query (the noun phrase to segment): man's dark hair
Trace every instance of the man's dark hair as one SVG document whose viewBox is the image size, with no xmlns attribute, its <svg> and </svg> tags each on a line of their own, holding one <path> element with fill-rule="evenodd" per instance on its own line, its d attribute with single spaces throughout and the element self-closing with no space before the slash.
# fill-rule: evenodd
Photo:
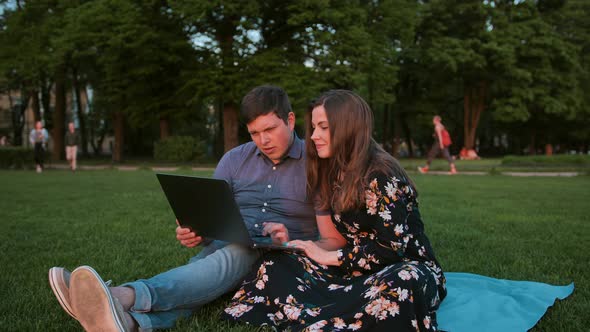
<svg viewBox="0 0 590 332">
<path fill-rule="evenodd" d="M 241 114 L 247 124 L 253 121 L 259 116 L 274 113 L 286 123 L 288 123 L 288 115 L 292 110 L 287 93 L 280 87 L 269 85 L 263 85 L 255 88 L 245 95 L 241 103 Z"/>
</svg>

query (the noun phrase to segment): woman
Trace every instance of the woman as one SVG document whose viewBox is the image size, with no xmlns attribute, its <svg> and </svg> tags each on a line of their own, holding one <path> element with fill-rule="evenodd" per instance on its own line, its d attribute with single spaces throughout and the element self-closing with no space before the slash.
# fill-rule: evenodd
<svg viewBox="0 0 590 332">
<path fill-rule="evenodd" d="M 424 231 L 418 207 L 414 185 L 398 162 L 382 149 L 371 136 L 373 119 L 372 113 L 365 101 L 353 92 L 342 90 L 333 90 L 324 94 L 313 103 L 306 119 L 307 186 L 309 197 L 315 197 L 318 223 L 322 236 L 329 234 L 331 238 L 324 241 L 290 241 L 288 245 L 303 249 L 305 254 L 269 253 L 263 257 L 259 268 L 248 276 L 223 314 L 225 318 L 257 325 L 269 324 L 284 329 L 315 331 L 348 330 L 435 331 L 437 327 L 435 311 L 446 294 L 444 276 Z"/>
</svg>

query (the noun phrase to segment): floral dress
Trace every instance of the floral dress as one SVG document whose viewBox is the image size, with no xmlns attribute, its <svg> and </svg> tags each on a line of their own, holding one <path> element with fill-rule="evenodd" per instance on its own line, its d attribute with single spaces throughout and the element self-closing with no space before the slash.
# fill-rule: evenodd
<svg viewBox="0 0 590 332">
<path fill-rule="evenodd" d="M 406 331 L 437 331 L 435 311 L 446 295 L 445 278 L 424 231 L 414 191 L 411 186 L 397 178 L 377 174 L 371 177 L 370 187 L 366 191 L 366 208 L 332 215 L 332 221 L 338 230 L 347 239 L 347 245 L 338 251 L 340 266 L 327 266 L 319 264 L 300 253 L 270 252 L 262 258 L 259 267 L 248 275 L 222 315 L 225 319 L 244 322 L 255 325 L 269 325 L 294 331 L 365 331 L 369 330 Z"/>
</svg>

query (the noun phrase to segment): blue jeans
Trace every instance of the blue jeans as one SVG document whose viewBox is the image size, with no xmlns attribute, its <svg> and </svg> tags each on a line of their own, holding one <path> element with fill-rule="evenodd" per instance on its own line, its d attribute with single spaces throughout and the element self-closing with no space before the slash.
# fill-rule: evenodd
<svg viewBox="0 0 590 332">
<path fill-rule="evenodd" d="M 151 331 L 152 329 L 171 328 L 179 318 L 190 316 L 199 307 L 236 288 L 250 270 L 261 255 L 259 250 L 220 241 L 214 241 L 204 247 L 197 255 L 190 259 L 187 264 L 157 275 L 149 279 L 142 279 L 121 285 L 133 288 L 135 292 L 135 302 L 129 313 L 137 322 L 140 327 L 140 331 Z"/>
</svg>

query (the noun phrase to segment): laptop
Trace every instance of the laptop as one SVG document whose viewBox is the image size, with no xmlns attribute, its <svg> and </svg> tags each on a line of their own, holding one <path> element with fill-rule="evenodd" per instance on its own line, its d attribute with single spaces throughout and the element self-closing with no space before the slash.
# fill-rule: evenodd
<svg viewBox="0 0 590 332">
<path fill-rule="evenodd" d="M 251 237 L 239 209 L 230 186 L 225 180 L 192 176 L 157 173 L 156 175 L 168 201 L 177 219 L 182 227 L 186 227 L 197 232 L 201 237 L 235 243 L 255 248 L 294 251 L 303 251 L 302 249 L 273 244 L 271 237 Z"/>
</svg>

